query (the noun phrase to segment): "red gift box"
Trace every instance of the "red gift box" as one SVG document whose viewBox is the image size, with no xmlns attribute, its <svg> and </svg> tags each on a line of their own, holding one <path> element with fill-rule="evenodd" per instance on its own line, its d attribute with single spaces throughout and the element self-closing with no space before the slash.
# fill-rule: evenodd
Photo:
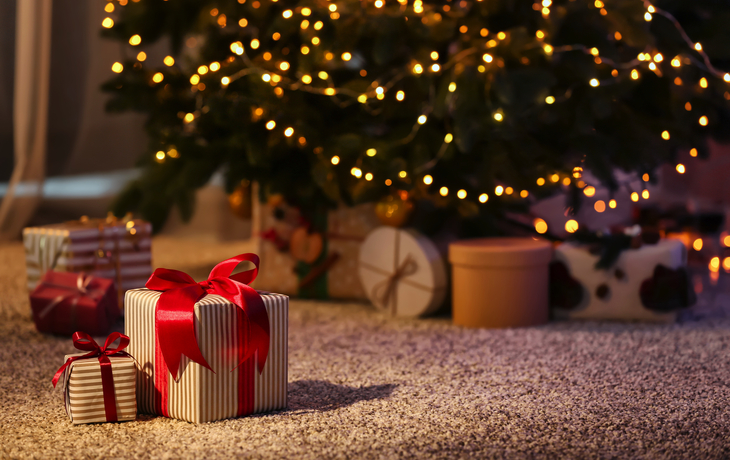
<svg viewBox="0 0 730 460">
<path fill-rule="evenodd" d="M 106 333 L 113 325 L 120 315 L 114 280 L 90 276 L 84 273 L 62 272 L 48 270 L 30 296 L 31 307 L 34 321 L 39 332 L 71 335 L 78 330 L 91 335 L 101 335 Z"/>
</svg>

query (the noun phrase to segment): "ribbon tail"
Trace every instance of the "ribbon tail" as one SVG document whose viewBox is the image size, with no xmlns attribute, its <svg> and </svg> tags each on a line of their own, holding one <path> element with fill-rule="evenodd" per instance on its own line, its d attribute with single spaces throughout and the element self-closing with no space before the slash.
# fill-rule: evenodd
<svg viewBox="0 0 730 460">
<path fill-rule="evenodd" d="M 161 351 L 165 362 L 174 379 L 177 380 L 180 369 L 181 358 L 183 354 L 193 361 L 212 371 L 199 348 L 195 332 L 195 323 L 194 306 L 198 299 L 204 295 L 204 291 L 197 284 L 188 287 L 166 291 L 162 293 L 158 301 L 155 317 L 156 321 L 156 332 L 159 339 Z"/>
<path fill-rule="evenodd" d="M 240 293 L 244 301 L 239 304 L 249 320 L 250 324 L 250 335 L 248 339 L 250 344 L 244 357 L 238 364 L 240 366 L 247 359 L 255 353 L 257 353 L 258 361 L 257 365 L 259 373 L 262 373 L 268 356 L 270 341 L 270 325 L 267 311 L 263 301 L 258 293 L 252 287 L 245 285 L 239 285 Z"/>
</svg>

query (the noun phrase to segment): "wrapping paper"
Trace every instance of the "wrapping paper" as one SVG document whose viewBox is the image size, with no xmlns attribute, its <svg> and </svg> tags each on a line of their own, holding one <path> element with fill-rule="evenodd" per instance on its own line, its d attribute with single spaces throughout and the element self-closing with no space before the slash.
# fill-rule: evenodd
<svg viewBox="0 0 730 460">
<path fill-rule="evenodd" d="M 101 365 L 96 357 L 74 361 L 66 370 L 63 378 L 65 383 L 65 408 L 73 424 L 81 424 L 103 422 L 107 421 L 105 411 L 101 375 Z M 112 367 L 118 421 L 128 421 L 135 420 L 137 412 L 136 393 L 136 365 L 133 358 L 113 356 L 109 357 Z M 63 359 L 82 355 L 86 353 L 69 354 Z"/>
<path fill-rule="evenodd" d="M 555 315 L 560 318 L 579 319 L 596 319 L 629 320 L 656 322 L 675 322 L 677 312 L 659 312 L 648 309 L 642 303 L 640 292 L 642 284 L 653 276 L 657 266 L 661 265 L 671 269 L 676 269 L 686 265 L 686 249 L 680 240 L 661 240 L 657 245 L 644 245 L 638 249 L 630 249 L 623 251 L 614 265 L 608 270 L 596 269 L 595 265 L 599 257 L 590 253 L 585 246 L 573 243 L 563 243 L 555 249 L 554 260 L 563 263 L 568 270 L 569 276 L 580 284 L 581 291 L 579 304 L 569 310 L 555 308 Z"/>
<path fill-rule="evenodd" d="M 151 274 L 151 225 L 143 220 L 111 221 L 100 219 L 90 219 L 82 221 L 74 221 L 39 227 L 24 228 L 23 239 L 26 252 L 27 285 L 30 292 L 34 289 L 45 272 L 50 269 L 58 271 L 85 272 L 97 277 L 114 279 L 121 306 L 124 292 L 128 289 L 142 287 Z"/>
<path fill-rule="evenodd" d="M 120 315 L 116 290 L 112 280 L 69 272 L 57 272 L 49 269 L 30 295 L 30 301 L 34 322 L 39 332 L 70 335 L 76 331 L 81 331 L 91 335 L 101 335 L 107 332 L 113 325 Z"/>
<path fill-rule="evenodd" d="M 237 306 L 219 295 L 207 295 L 195 304 L 195 332 L 201 352 L 215 373 L 183 356 L 180 377 L 176 382 L 168 372 L 167 409 L 170 417 L 197 423 L 236 417 L 241 406 L 246 414 L 257 413 L 285 408 L 287 404 L 288 338 L 288 297 L 280 294 L 261 293 L 269 318 L 271 336 L 268 358 L 261 374 L 256 370 L 257 364 L 254 357 L 232 372 L 237 364 L 237 345 L 241 339 L 237 326 Z M 126 333 L 131 340 L 128 350 L 139 362 L 141 370 L 137 376 L 139 412 L 162 415 L 155 398 L 155 365 L 162 357 L 155 354 L 155 308 L 161 292 L 144 289 L 135 289 L 127 292 L 125 317 Z"/>
</svg>

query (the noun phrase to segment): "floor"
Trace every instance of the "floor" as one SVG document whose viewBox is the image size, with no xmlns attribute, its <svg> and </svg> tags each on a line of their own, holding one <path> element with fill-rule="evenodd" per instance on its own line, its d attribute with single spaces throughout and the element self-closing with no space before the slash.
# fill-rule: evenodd
<svg viewBox="0 0 730 460">
<path fill-rule="evenodd" d="M 0 458 L 214 458 L 218 457 L 299 458 L 729 458 L 730 449 L 730 321 L 722 318 L 691 320 L 671 325 L 652 325 L 585 322 L 558 322 L 540 327 L 506 330 L 469 330 L 452 326 L 447 317 L 418 320 L 393 320 L 360 303 L 292 301 L 290 314 L 289 409 L 274 413 L 198 425 L 141 414 L 136 422 L 72 426 L 63 410 L 62 394 L 49 383 L 64 354 L 73 350 L 70 339 L 38 334 L 30 320 L 24 283 L 23 250 L 19 243 L 0 247 Z M 192 252 L 193 241 L 159 239 L 155 241 L 154 263 L 185 270 L 199 278 L 216 262 L 236 253 L 244 246 L 212 244 Z"/>
</svg>

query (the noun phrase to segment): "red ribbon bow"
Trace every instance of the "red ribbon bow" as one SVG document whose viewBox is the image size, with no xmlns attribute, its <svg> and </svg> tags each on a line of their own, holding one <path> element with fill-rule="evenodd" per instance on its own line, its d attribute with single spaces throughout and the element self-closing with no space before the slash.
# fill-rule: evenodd
<svg viewBox="0 0 730 460">
<path fill-rule="evenodd" d="M 194 304 L 207 295 L 214 294 L 222 296 L 240 308 L 246 321 L 252 326 L 246 340 L 245 353 L 236 368 L 258 351 L 258 371 L 262 372 L 268 355 L 270 334 L 268 315 L 262 299 L 256 290 L 248 286 L 257 276 L 259 264 L 259 256 L 249 253 L 239 255 L 221 262 L 213 268 L 207 280 L 197 283 L 186 273 L 176 270 L 157 268 L 147 282 L 146 288 L 162 292 L 155 309 L 156 331 L 160 349 L 167 367 L 176 381 L 182 354 L 212 371 L 199 348 L 195 333 L 194 318 Z M 243 261 L 249 261 L 256 265 L 254 269 L 232 275 L 233 270 Z"/>
<path fill-rule="evenodd" d="M 69 357 L 61 368 L 58 369 L 52 380 L 54 387 L 64 372 L 74 361 L 97 357 L 100 363 L 103 395 L 105 411 L 107 421 L 117 421 L 116 403 L 112 369 L 109 356 L 123 356 L 130 357 L 130 355 L 122 350 L 128 346 L 130 341 L 129 337 L 118 332 L 114 332 L 108 336 L 102 348 L 97 344 L 91 336 L 83 332 L 77 331 L 72 336 L 74 347 L 83 351 L 89 351 L 89 353 L 81 356 Z M 120 340 L 116 348 L 111 348 L 111 345 L 118 339 Z"/>
</svg>

